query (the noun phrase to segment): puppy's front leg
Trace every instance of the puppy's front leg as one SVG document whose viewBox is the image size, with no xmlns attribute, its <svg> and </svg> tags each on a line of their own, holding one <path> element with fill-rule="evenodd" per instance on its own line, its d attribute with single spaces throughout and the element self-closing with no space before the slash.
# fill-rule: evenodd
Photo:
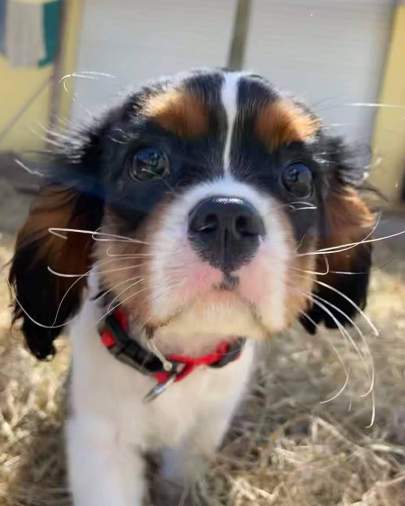
<svg viewBox="0 0 405 506">
<path fill-rule="evenodd" d="M 121 442 L 118 432 L 112 424 L 107 421 L 94 417 L 74 416 L 67 421 L 66 427 L 69 477 L 74 506 L 141 506 L 144 489 L 144 478 L 143 459 L 139 450 Z"/>
<path fill-rule="evenodd" d="M 187 494 L 187 490 L 204 472 L 208 463 L 214 458 L 217 449 L 220 444 L 229 425 L 231 416 L 233 410 L 219 409 L 216 411 L 211 411 L 209 415 L 200 419 L 178 447 L 164 450 L 161 474 L 163 479 L 162 484 L 162 495 L 166 495 L 175 503 L 174 497 L 181 504 L 180 498 Z M 164 502 L 160 504 L 170 504 Z"/>
</svg>

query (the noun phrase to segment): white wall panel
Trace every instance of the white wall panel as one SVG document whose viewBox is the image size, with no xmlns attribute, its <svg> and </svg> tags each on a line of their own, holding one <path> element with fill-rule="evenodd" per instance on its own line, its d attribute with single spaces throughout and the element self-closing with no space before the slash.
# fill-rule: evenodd
<svg viewBox="0 0 405 506">
<path fill-rule="evenodd" d="M 74 107 L 74 118 L 82 117 L 85 109 L 93 110 L 104 104 L 120 87 L 138 84 L 161 75 L 200 66 L 224 66 L 227 60 L 237 0 L 86 0 L 77 71 L 97 71 L 114 75 L 116 79 L 100 78 L 96 80 L 76 79 L 77 98 Z"/>
<path fill-rule="evenodd" d="M 245 67 L 265 75 L 281 88 L 290 90 L 313 104 L 325 121 L 336 126 L 337 132 L 346 134 L 355 140 L 369 142 L 375 109 L 345 105 L 354 102 L 376 102 L 385 53 L 390 31 L 393 0 L 253 0 L 245 58 Z M 76 79 L 77 98 L 74 107 L 74 119 L 85 117 L 87 109 L 93 111 L 107 103 L 120 88 L 137 84 L 160 75 L 200 66 L 222 66 L 226 64 L 232 33 L 237 0 L 86 0 L 80 45 L 78 70 L 103 72 L 115 75 L 114 79 L 100 77 L 96 80 Z"/>
<path fill-rule="evenodd" d="M 346 134 L 356 141 L 369 141 L 372 130 L 375 109 L 368 107 L 357 107 L 344 105 L 355 102 L 375 102 L 377 98 L 384 58 L 390 31 L 393 0 L 254 0 L 245 57 L 245 66 L 265 75 L 280 87 L 288 90 L 312 103 L 326 121 L 336 125 L 337 132 Z"/>
</svg>

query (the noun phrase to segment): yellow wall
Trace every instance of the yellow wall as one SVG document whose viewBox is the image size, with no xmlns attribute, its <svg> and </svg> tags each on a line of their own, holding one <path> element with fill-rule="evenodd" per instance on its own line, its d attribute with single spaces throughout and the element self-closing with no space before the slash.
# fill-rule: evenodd
<svg viewBox="0 0 405 506">
<path fill-rule="evenodd" d="M 69 80 L 69 93 L 65 92 L 60 82 L 60 78 L 64 75 L 74 72 L 75 66 L 83 4 L 83 0 L 65 0 L 60 58 L 55 69 L 54 64 L 41 68 L 11 68 L 6 59 L 0 56 L 0 150 L 15 150 L 38 149 L 44 147 L 43 132 L 40 126 L 48 127 L 51 110 L 59 117 L 65 119 L 69 117 L 73 93 L 74 80 Z M 2 136 L 4 130 L 35 94 L 36 97 L 14 125 Z"/>
<path fill-rule="evenodd" d="M 386 105 L 379 109 L 376 118 L 373 145 L 375 160 L 380 162 L 372 175 L 372 182 L 392 201 L 399 200 L 405 169 L 405 4 L 397 5 L 392 31 L 391 41 L 387 58 L 385 72 L 379 102 Z"/>
<path fill-rule="evenodd" d="M 29 101 L 38 90 L 42 89 L 38 96 L 22 115 L 15 124 L 0 141 L 0 150 L 34 149 L 42 146 L 43 142 L 39 136 L 41 132 L 39 124 L 47 126 L 49 113 L 51 87 L 49 81 L 53 71 L 53 66 L 47 66 L 43 68 L 11 68 L 4 57 L 0 57 L 0 133 L 19 112 L 24 105 Z M 38 131 L 35 135 L 32 130 Z"/>
</svg>

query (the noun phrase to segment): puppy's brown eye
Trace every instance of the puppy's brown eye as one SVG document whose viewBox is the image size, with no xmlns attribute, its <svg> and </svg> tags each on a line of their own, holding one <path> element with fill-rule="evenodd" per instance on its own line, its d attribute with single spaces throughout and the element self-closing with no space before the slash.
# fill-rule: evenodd
<svg viewBox="0 0 405 506">
<path fill-rule="evenodd" d="M 293 163 L 285 168 L 282 175 L 282 180 L 283 184 L 289 193 L 293 194 L 297 197 L 308 197 L 312 192 L 313 182 L 313 178 L 311 170 L 307 166 L 302 163 Z"/>
<path fill-rule="evenodd" d="M 148 147 L 139 150 L 128 159 L 128 171 L 131 178 L 137 181 L 145 181 L 163 178 L 169 174 L 170 170 L 170 163 L 167 154 L 158 148 Z"/>
</svg>

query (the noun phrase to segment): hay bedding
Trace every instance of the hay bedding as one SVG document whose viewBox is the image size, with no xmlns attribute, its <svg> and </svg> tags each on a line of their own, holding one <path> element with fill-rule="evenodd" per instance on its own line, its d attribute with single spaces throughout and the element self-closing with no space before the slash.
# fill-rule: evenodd
<svg viewBox="0 0 405 506">
<path fill-rule="evenodd" d="M 370 420 L 370 396 L 362 399 L 359 395 L 367 389 L 367 370 L 352 348 L 346 346 L 338 332 L 323 332 L 313 338 L 297 329 L 276 337 L 266 348 L 266 358 L 260 363 L 251 393 L 236 419 L 222 451 L 207 473 L 193 489 L 193 504 L 200 506 L 217 505 L 252 506 L 270 505 L 283 506 L 399 506 L 405 504 L 405 348 L 404 344 L 405 322 L 405 262 L 399 248 L 395 254 L 384 244 L 378 246 L 375 257 L 378 265 L 392 261 L 374 272 L 368 312 L 382 332 L 378 339 L 366 332 L 375 361 L 376 373 L 376 419 L 372 428 L 366 428 Z M 61 424 L 63 419 L 62 397 L 69 359 L 68 341 L 61 341 L 59 355 L 50 363 L 37 363 L 23 348 L 21 335 L 9 331 L 8 292 L 3 283 L 0 298 L 0 506 L 64 506 L 70 504 L 66 488 Z M 320 403 L 337 390 L 344 380 L 344 374 L 330 343 L 334 344 L 352 373 L 348 388 L 337 399 L 325 404 Z M 9 258 L 11 241 L 4 237 L 0 247 L 0 262 Z"/>
</svg>

